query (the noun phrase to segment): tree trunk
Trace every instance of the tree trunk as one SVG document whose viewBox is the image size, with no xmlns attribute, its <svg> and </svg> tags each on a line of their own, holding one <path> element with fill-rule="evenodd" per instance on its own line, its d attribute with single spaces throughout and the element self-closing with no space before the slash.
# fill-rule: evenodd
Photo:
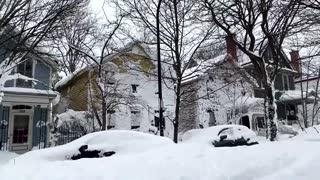
<svg viewBox="0 0 320 180">
<path fill-rule="evenodd" d="M 105 97 L 102 95 L 102 126 L 101 130 L 104 131 L 102 130 L 106 130 L 106 125 L 107 127 L 106 123 L 107 121 L 106 114 L 106 110 L 107 110 Z"/>
<path fill-rule="evenodd" d="M 277 126 L 275 121 L 276 119 L 276 105 L 274 101 L 274 91 L 271 84 L 273 83 L 269 83 L 265 86 L 266 92 L 266 114 L 268 124 L 267 129 L 268 127 L 268 133 L 270 141 L 275 141 L 277 136 Z"/>
<path fill-rule="evenodd" d="M 180 93 L 181 89 L 181 82 L 179 82 L 177 83 L 176 96 L 176 101 L 175 112 L 175 116 L 173 124 L 174 128 L 174 134 L 173 139 L 175 143 L 179 143 L 178 142 L 179 122 L 180 105 L 181 99 Z"/>
</svg>

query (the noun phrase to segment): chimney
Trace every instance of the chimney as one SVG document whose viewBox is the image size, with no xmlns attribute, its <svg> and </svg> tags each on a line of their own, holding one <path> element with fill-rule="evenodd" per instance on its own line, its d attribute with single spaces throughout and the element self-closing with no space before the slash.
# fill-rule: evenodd
<svg viewBox="0 0 320 180">
<path fill-rule="evenodd" d="M 293 66 L 294 70 L 295 70 L 300 73 L 301 69 L 300 64 L 300 60 L 299 51 L 293 50 L 295 51 L 291 51 L 290 54 L 291 58 L 291 62 Z"/>
<path fill-rule="evenodd" d="M 225 37 L 227 49 L 227 54 L 229 55 L 228 58 L 229 61 L 237 61 L 237 47 L 236 43 L 234 39 L 235 39 L 235 35 L 233 34 L 234 35 L 229 35 Z"/>
</svg>

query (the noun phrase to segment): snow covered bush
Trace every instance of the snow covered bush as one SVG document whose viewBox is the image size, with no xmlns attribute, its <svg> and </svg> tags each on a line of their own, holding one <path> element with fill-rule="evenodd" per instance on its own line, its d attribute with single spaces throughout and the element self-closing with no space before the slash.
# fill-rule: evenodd
<svg viewBox="0 0 320 180">
<path fill-rule="evenodd" d="M 86 134 L 97 131 L 99 129 L 98 124 L 94 119 L 89 112 L 85 111 L 76 111 L 69 109 L 66 112 L 56 115 L 53 119 L 49 124 L 50 135 L 49 136 L 49 145 L 50 147 L 63 143 L 58 143 L 59 139 L 59 137 L 64 136 L 68 136 L 69 133 L 77 133 L 79 137 Z"/>
</svg>

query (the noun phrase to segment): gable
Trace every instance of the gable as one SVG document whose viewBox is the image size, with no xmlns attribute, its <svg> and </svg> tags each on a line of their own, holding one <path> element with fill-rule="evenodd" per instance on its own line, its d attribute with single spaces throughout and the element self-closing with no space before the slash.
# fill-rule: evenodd
<svg viewBox="0 0 320 180">
<path fill-rule="evenodd" d="M 291 65 L 290 60 L 287 56 L 283 50 L 281 50 L 282 57 L 281 60 L 280 64 L 282 68 L 287 68 L 291 70 L 293 70 L 293 67 Z M 267 63 L 270 63 L 271 58 L 272 59 L 271 55 L 272 56 L 270 48 L 267 46 L 268 47 L 264 48 L 264 53 L 263 51 L 262 55 L 264 59 Z"/>
<path fill-rule="evenodd" d="M 136 70 L 144 72 L 147 75 L 152 72 L 155 68 L 155 65 L 154 65 L 149 57 L 144 56 L 132 53 L 127 53 L 123 55 L 122 55 L 111 60 L 114 64 L 116 64 L 119 69 L 119 73 L 128 73 L 128 71 L 132 70 Z"/>
</svg>

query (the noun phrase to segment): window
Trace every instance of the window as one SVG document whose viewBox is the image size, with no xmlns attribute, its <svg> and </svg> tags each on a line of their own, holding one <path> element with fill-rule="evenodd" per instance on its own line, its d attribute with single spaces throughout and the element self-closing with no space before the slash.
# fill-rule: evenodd
<svg viewBox="0 0 320 180">
<path fill-rule="evenodd" d="M 297 120 L 296 111 L 297 113 L 295 105 L 291 104 L 286 104 L 286 112 L 287 120 L 290 121 Z"/>
<path fill-rule="evenodd" d="M 132 93 L 137 93 L 138 92 L 137 89 L 137 87 L 140 85 L 134 84 L 131 85 L 132 89 Z"/>
<path fill-rule="evenodd" d="M 140 118 L 141 114 L 140 111 L 131 111 L 131 129 L 136 129 L 140 128 Z"/>
<path fill-rule="evenodd" d="M 115 120 L 114 116 L 115 110 L 107 110 L 107 114 L 108 122 L 107 129 L 111 129 L 115 127 Z"/>
<path fill-rule="evenodd" d="M 265 123 L 265 118 L 263 117 L 256 117 L 255 120 L 256 126 L 256 130 L 260 129 L 264 129 L 266 124 Z"/>
<path fill-rule="evenodd" d="M 231 121 L 233 117 L 233 110 L 229 109 L 227 111 L 227 121 Z"/>
<path fill-rule="evenodd" d="M 105 80 L 108 85 L 114 85 L 116 81 L 114 76 L 114 72 L 106 71 L 105 72 Z"/>
<path fill-rule="evenodd" d="M 33 61 L 30 59 L 29 59 L 17 65 L 17 73 L 18 73 L 25 76 L 32 78 L 33 76 Z M 16 87 L 26 87 L 31 88 L 32 86 L 32 82 L 31 80 L 17 79 L 16 82 Z"/>
<path fill-rule="evenodd" d="M 217 125 L 216 124 L 215 110 L 210 109 L 206 111 L 209 113 L 209 124 L 208 122 L 209 127 Z"/>
<path fill-rule="evenodd" d="M 263 57 L 265 61 L 270 62 L 272 59 L 272 53 L 270 48 L 267 48 L 264 54 L 264 57 Z"/>
<path fill-rule="evenodd" d="M 283 77 L 283 89 L 285 90 L 289 90 L 289 79 L 287 74 L 284 74 Z"/>
</svg>

